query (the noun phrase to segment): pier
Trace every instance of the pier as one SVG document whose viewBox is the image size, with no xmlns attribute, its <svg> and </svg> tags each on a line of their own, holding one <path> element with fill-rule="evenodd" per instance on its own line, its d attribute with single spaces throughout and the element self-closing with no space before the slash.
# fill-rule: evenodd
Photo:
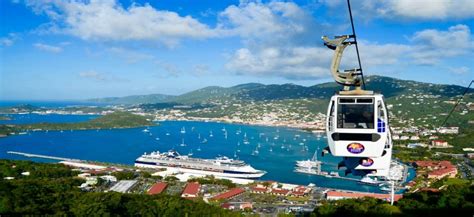
<svg viewBox="0 0 474 217">
<path fill-rule="evenodd" d="M 69 161 L 80 162 L 82 161 L 78 159 L 66 158 L 59 157 L 44 155 L 34 154 L 22 152 L 11 151 L 7 151 L 8 154 L 11 154 L 23 156 L 30 158 L 39 158 L 55 160 L 62 161 Z"/>
</svg>

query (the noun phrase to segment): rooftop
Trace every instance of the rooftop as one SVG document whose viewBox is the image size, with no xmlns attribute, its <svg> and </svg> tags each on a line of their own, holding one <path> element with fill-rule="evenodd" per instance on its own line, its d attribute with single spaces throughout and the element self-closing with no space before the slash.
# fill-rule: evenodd
<svg viewBox="0 0 474 217">
<path fill-rule="evenodd" d="M 219 200 L 217 199 L 227 199 L 233 197 L 242 193 L 246 191 L 242 188 L 233 188 L 228 191 L 215 196 L 211 199 Z"/>
<path fill-rule="evenodd" d="M 193 196 L 197 196 L 199 191 L 200 185 L 198 182 L 189 182 L 188 184 L 187 182 L 185 189 L 183 191 L 182 196 L 184 197 Z"/>
<path fill-rule="evenodd" d="M 149 189 L 147 193 L 151 195 L 155 194 L 159 194 L 165 190 L 167 186 L 167 183 L 161 182 L 157 182 L 159 183 L 156 183 Z"/>
</svg>

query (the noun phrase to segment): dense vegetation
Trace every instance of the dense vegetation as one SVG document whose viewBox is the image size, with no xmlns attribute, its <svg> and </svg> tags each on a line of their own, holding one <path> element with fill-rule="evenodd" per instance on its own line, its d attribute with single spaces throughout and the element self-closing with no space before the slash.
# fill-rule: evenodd
<svg viewBox="0 0 474 217">
<path fill-rule="evenodd" d="M 119 128 L 129 128 L 154 125 L 154 123 L 143 116 L 137 115 L 127 112 L 121 112 L 117 111 L 88 121 L 83 122 L 69 123 L 38 123 L 17 125 L 14 126 L 20 130 L 31 130 L 35 129 L 48 130 L 73 130 L 96 129 Z"/>
<path fill-rule="evenodd" d="M 190 182 L 197 182 L 201 184 L 210 184 L 227 186 L 228 188 L 232 188 L 236 187 L 236 183 L 235 185 L 232 181 L 225 179 L 215 179 L 215 177 L 213 176 L 205 176 L 207 177 L 198 178 L 194 178 L 187 180 Z"/>
<path fill-rule="evenodd" d="M 164 195 L 165 194 L 152 196 L 140 194 L 102 193 L 82 192 L 77 186 L 84 181 L 74 177 L 76 173 L 64 166 L 57 164 L 49 164 L 35 163 L 27 161 L 20 161 L 0 160 L 0 202 L 0 215 L 48 215 L 50 214 L 72 216 L 107 216 L 111 215 L 116 216 L 238 216 L 241 214 L 232 212 L 213 206 L 207 204 L 201 201 L 191 201 L 176 196 Z M 5 176 L 17 177 L 13 180 L 3 180 Z M 21 175 L 21 172 L 31 171 L 29 176 Z"/>
<path fill-rule="evenodd" d="M 313 213 L 317 216 L 362 216 L 366 217 L 373 216 L 457 216 L 472 216 L 474 213 L 474 186 L 469 183 L 458 183 L 450 186 L 445 190 L 438 192 L 430 192 L 426 191 L 407 194 L 392 206 L 386 202 L 379 200 L 370 198 L 360 199 L 356 200 L 352 199 L 324 202 L 322 206 L 317 207 Z"/>
<path fill-rule="evenodd" d="M 14 127 L 6 125 L 0 125 L 0 137 L 9 135 L 16 132 L 17 131 Z"/>
</svg>

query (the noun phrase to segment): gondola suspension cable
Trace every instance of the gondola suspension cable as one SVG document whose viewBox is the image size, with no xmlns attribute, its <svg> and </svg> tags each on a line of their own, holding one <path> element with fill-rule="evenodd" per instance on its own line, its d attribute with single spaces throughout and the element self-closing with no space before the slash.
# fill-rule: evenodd
<svg viewBox="0 0 474 217">
<path fill-rule="evenodd" d="M 360 57 L 357 40 L 354 24 L 351 10 L 350 1 L 351 0 L 347 0 L 347 2 L 349 13 L 351 23 L 352 31 L 352 35 L 354 39 L 357 56 L 360 72 L 361 77 L 363 86 L 363 89 L 366 89 L 365 82 L 363 74 L 362 66 L 361 62 Z"/>
<path fill-rule="evenodd" d="M 474 82 L 474 80 L 471 80 L 470 84 L 467 86 L 464 92 L 461 96 L 457 101 L 455 105 L 454 105 L 452 109 L 442 124 L 441 127 L 445 126 L 445 125 L 452 114 L 455 110 L 458 105 L 462 100 L 469 90 L 471 86 Z"/>
</svg>

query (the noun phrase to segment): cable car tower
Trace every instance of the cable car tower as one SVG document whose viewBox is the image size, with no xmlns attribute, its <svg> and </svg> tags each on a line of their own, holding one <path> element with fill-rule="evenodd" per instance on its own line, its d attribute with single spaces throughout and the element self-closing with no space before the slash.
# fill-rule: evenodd
<svg viewBox="0 0 474 217">
<path fill-rule="evenodd" d="M 335 156 L 342 157 L 345 159 L 338 164 L 338 169 L 341 167 L 346 167 L 346 174 L 351 173 L 355 175 L 383 177 L 388 176 L 392 152 L 392 143 L 387 110 L 384 101 L 383 95 L 365 89 L 365 82 L 363 77 L 363 73 L 349 0 L 347 0 L 352 29 L 352 34 L 337 36 L 332 39 L 325 36 L 322 37 L 325 46 L 335 51 L 331 64 L 330 70 L 335 81 L 342 86 L 342 90 L 337 92 L 330 100 L 327 112 L 326 125 L 326 130 L 328 141 L 328 146 L 323 151 L 322 156 L 326 153 L 330 153 Z M 352 45 L 356 46 L 359 68 L 339 71 L 340 64 L 345 48 Z"/>
</svg>

